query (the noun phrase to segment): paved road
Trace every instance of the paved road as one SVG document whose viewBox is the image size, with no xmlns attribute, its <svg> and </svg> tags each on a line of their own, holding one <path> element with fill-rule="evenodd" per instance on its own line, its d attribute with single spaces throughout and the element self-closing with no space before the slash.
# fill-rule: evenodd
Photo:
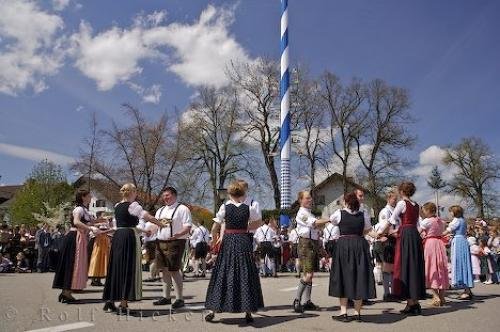
<svg viewBox="0 0 500 332">
<path fill-rule="evenodd" d="M 322 307 L 321 311 L 299 315 L 292 312 L 290 304 L 293 299 L 297 279 L 290 275 L 283 275 L 277 279 L 263 279 L 262 284 L 266 309 L 255 315 L 255 322 L 250 326 L 245 325 L 241 314 L 219 314 L 211 325 L 202 320 L 204 299 L 208 280 L 195 280 L 188 278 L 185 284 L 185 296 L 188 307 L 177 312 L 171 312 L 168 307 L 157 308 L 152 305 L 151 301 L 161 294 L 161 283 L 149 283 L 144 286 L 144 301 L 130 304 L 131 309 L 142 309 L 131 312 L 133 316 L 126 318 L 102 312 L 102 304 L 100 300 L 102 288 L 89 286 L 82 294 L 74 294 L 82 302 L 78 304 L 61 304 L 57 302 L 58 291 L 50 288 L 53 274 L 34 274 L 0 274 L 0 331 L 26 331 L 50 328 L 43 331 L 175 331 L 234 331 L 237 327 L 243 330 L 284 331 L 373 331 L 380 329 L 387 331 L 455 331 L 500 331 L 500 285 L 488 285 L 478 284 L 475 290 L 475 301 L 463 302 L 456 299 L 457 293 L 451 291 L 448 295 L 449 304 L 442 308 L 429 308 L 425 303 L 423 316 L 415 317 L 403 317 L 397 312 L 404 306 L 399 303 L 386 303 L 378 301 L 364 310 L 365 323 L 352 322 L 347 324 L 332 321 L 331 315 L 338 314 L 338 301 L 327 296 L 328 284 L 328 274 L 322 273 L 315 279 L 312 296 L 315 303 Z M 378 293 L 380 298 L 383 291 L 379 288 Z"/>
</svg>

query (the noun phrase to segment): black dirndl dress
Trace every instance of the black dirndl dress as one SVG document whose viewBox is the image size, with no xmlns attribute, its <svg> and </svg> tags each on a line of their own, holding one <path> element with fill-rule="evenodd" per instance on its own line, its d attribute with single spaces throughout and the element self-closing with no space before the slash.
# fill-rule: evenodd
<svg viewBox="0 0 500 332">
<path fill-rule="evenodd" d="M 225 207 L 225 214 L 226 230 L 234 230 L 241 233 L 226 233 L 224 234 L 219 254 L 216 261 L 207 290 L 205 305 L 206 308 L 215 312 L 228 312 L 232 313 L 251 312 L 255 312 L 259 309 L 264 307 L 263 298 L 259 275 L 258 271 L 253 258 L 253 238 L 251 233 L 246 232 L 250 214 L 248 205 L 242 204 L 238 207 L 233 204 L 229 203 Z"/>
<path fill-rule="evenodd" d="M 370 254 L 369 245 L 363 236 L 364 224 L 364 216 L 361 211 L 354 215 L 342 209 L 341 214 L 341 222 L 339 223 L 340 233 L 340 237 L 337 241 L 333 258 L 333 267 L 330 273 L 329 295 L 333 297 L 344 298 L 355 300 L 364 300 L 376 298 L 375 280 L 373 273 L 373 266 Z"/>
<path fill-rule="evenodd" d="M 122 202 L 115 206 L 115 217 L 118 230 L 114 233 L 111 245 L 109 263 L 103 294 L 103 300 L 108 301 L 119 301 L 123 300 L 134 301 L 141 300 L 142 294 L 142 277 L 141 254 L 141 248 L 139 236 L 135 228 L 140 220 L 128 212 L 131 202 Z"/>
</svg>

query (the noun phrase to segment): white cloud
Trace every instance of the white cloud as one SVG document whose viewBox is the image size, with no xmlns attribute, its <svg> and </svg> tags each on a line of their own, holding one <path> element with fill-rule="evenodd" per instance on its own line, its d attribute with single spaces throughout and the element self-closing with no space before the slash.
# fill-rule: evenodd
<svg viewBox="0 0 500 332">
<path fill-rule="evenodd" d="M 129 30 L 116 27 L 92 37 L 92 28 L 88 23 L 82 22 L 80 25 L 80 31 L 71 37 L 73 54 L 76 58 L 76 67 L 86 76 L 96 81 L 99 90 L 105 91 L 109 90 L 119 83 L 127 81 L 135 75 L 142 72 L 142 68 L 139 64 L 139 61 L 150 58 L 158 57 L 160 54 L 143 43 L 143 29 L 140 27 L 135 27 Z"/>
<path fill-rule="evenodd" d="M 0 38 L 3 42 L 0 48 L 0 92 L 14 96 L 26 89 L 31 88 L 36 94 L 46 89 L 45 77 L 56 74 L 58 70 L 62 65 L 65 53 L 62 46 L 63 38 L 57 38 L 57 34 L 64 26 L 63 20 L 59 16 L 42 11 L 35 2 L 24 0 L 13 1 L 9 0 L 0 0 Z"/>
<path fill-rule="evenodd" d="M 134 91 L 141 97 L 143 102 L 146 103 L 158 104 L 160 100 L 162 94 L 161 89 L 161 85 L 157 84 L 153 84 L 150 88 L 145 88 L 137 84 L 130 82 L 128 82 L 129 87 Z"/>
<path fill-rule="evenodd" d="M 186 83 L 193 86 L 206 85 L 218 87 L 225 85 L 227 81 L 225 70 L 231 61 L 239 62 L 249 60 L 244 50 L 229 33 L 228 29 L 234 19 L 234 9 L 227 9 L 208 6 L 201 14 L 199 20 L 191 24 L 172 23 L 168 25 L 162 24 L 166 17 L 166 11 L 157 11 L 147 15 L 137 15 L 131 27 L 123 29 L 116 27 L 93 35 L 90 24 L 83 22 L 80 26 L 80 31 L 71 37 L 72 45 L 72 53 L 76 60 L 76 67 L 86 76 L 96 81 L 99 90 L 109 90 L 117 84 L 128 82 L 135 76 L 141 73 L 143 69 L 141 62 L 145 60 L 162 60 L 166 65 L 168 70 L 178 75 Z M 148 100 L 155 101 L 157 94 L 150 94 Z"/>
<path fill-rule="evenodd" d="M 189 85 L 209 85 L 217 87 L 224 86 L 227 82 L 225 71 L 228 65 L 232 62 L 250 61 L 245 51 L 230 34 L 228 29 L 234 20 L 234 9 L 227 9 L 219 8 L 209 5 L 201 14 L 199 20 L 192 24 L 185 24 L 173 23 L 168 26 L 152 29 L 144 35 L 148 43 L 171 46 L 174 50 L 175 60 L 168 64 L 168 69 L 178 75 Z"/>
<path fill-rule="evenodd" d="M 415 182 L 417 189 L 415 196 L 415 200 L 422 204 L 429 201 L 434 202 L 435 200 L 435 191 L 428 186 L 427 181 L 433 168 L 437 165 L 441 173 L 443 180 L 450 181 L 456 173 L 455 169 L 444 164 L 443 160 L 446 155 L 446 149 L 435 145 L 433 145 L 422 151 L 419 156 L 419 164 L 414 169 L 410 170 L 409 175 L 415 176 Z M 462 203 L 462 199 L 455 195 L 446 193 L 445 190 L 441 190 L 440 193 L 439 206 L 449 207 L 450 205 Z"/>
<path fill-rule="evenodd" d="M 54 9 L 54 10 L 58 11 L 62 11 L 63 10 L 69 5 L 70 1 L 71 0 L 52 0 L 52 5 Z"/>
<path fill-rule="evenodd" d="M 46 150 L 34 148 L 20 146 L 3 143 L 0 143 L 0 154 L 3 154 L 23 159 L 35 161 L 41 161 L 46 159 L 53 162 L 57 164 L 66 165 L 74 162 L 75 158 L 69 156 Z"/>
</svg>

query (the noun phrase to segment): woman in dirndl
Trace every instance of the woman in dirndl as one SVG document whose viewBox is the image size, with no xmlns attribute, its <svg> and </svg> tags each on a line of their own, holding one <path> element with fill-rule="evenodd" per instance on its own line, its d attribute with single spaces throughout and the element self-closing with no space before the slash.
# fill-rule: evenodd
<svg viewBox="0 0 500 332">
<path fill-rule="evenodd" d="M 340 236 L 337 241 L 333 255 L 333 265 L 330 273 L 329 296 L 335 297 L 339 297 L 341 311 L 339 316 L 332 316 L 332 319 L 343 322 L 348 322 L 352 320 L 347 314 L 347 308 L 348 300 L 354 300 L 355 320 L 361 322 L 361 311 L 363 300 L 376 298 L 375 281 L 373 271 L 373 264 L 371 258 L 369 245 L 364 236 L 368 234 L 373 237 L 377 237 L 376 233 L 372 231 L 372 227 L 369 221 L 364 218 L 364 213 L 360 211 L 360 203 L 355 193 L 350 193 L 345 196 L 345 208 L 337 211 L 331 215 L 330 222 L 334 225 L 338 226 L 340 231 Z"/>
<path fill-rule="evenodd" d="M 61 248 L 59 261 L 55 273 L 52 287 L 58 289 L 63 289 L 58 298 L 59 302 L 68 303 L 72 303 L 77 300 L 72 296 L 72 291 L 77 290 L 82 290 L 86 287 L 88 270 L 88 252 L 87 248 L 88 240 L 88 234 L 91 230 L 96 234 L 101 234 L 97 227 L 92 226 L 97 222 L 105 220 L 95 219 L 89 214 L 88 207 L 92 197 L 89 191 L 85 190 L 79 190 L 75 196 L 76 206 L 72 213 L 71 226 L 70 231 L 63 237 Z"/>
<path fill-rule="evenodd" d="M 228 188 L 230 200 L 223 205 L 217 216 L 220 220 L 224 220 L 221 229 L 222 240 L 219 254 L 213 269 L 206 296 L 205 308 L 210 311 L 205 317 L 206 322 L 212 322 L 216 312 L 245 313 L 245 321 L 250 324 L 253 320 L 251 313 L 264 307 L 262 292 L 258 270 L 253 257 L 253 236 L 248 230 L 255 227 L 254 223 L 261 220 L 260 212 L 252 206 L 245 204 L 246 187 L 240 182 L 235 180 Z"/>
<path fill-rule="evenodd" d="M 433 299 L 430 305 L 438 307 L 445 305 L 445 291 L 449 288 L 448 265 L 448 259 L 442 234 L 445 228 L 445 223 L 437 215 L 437 207 L 433 202 L 427 202 L 422 207 L 422 214 L 425 219 L 420 222 L 420 227 L 425 231 L 424 244 L 424 252 L 426 287 L 431 289 L 433 294 Z"/>
<path fill-rule="evenodd" d="M 451 243 L 450 259 L 451 263 L 451 286 L 456 289 L 464 289 L 464 291 L 459 297 L 459 299 L 466 300 L 472 300 L 473 295 L 471 290 L 474 286 L 470 247 L 467 238 L 467 223 L 463 216 L 463 207 L 456 205 L 449 207 L 449 211 L 453 219 L 449 224 L 443 235 L 446 236 L 451 234 L 453 237 Z"/>
<path fill-rule="evenodd" d="M 91 254 L 89 266 L 88 277 L 92 279 L 91 286 L 104 286 L 101 282 L 100 278 L 105 278 L 107 274 L 109 256 L 111 241 L 109 234 L 106 232 L 111 229 L 109 221 L 105 222 L 107 223 L 103 223 L 99 226 L 99 230 L 103 231 L 103 233 L 99 234 L 94 237 L 92 254 Z"/>
<path fill-rule="evenodd" d="M 142 297 L 142 285 L 141 242 L 139 236 L 140 232 L 149 232 L 138 229 L 137 226 L 141 218 L 145 220 L 156 224 L 161 227 L 163 225 L 140 206 L 136 201 L 137 193 L 135 185 L 128 183 L 119 190 L 123 200 L 115 206 L 115 210 L 116 230 L 114 234 L 111 246 L 109 264 L 103 294 L 103 299 L 106 303 L 103 309 L 107 312 L 115 312 L 120 315 L 128 314 L 128 301 L 140 301 Z M 116 301 L 121 301 L 118 309 L 114 306 Z"/>
<path fill-rule="evenodd" d="M 395 251 L 394 266 L 392 289 L 393 295 L 402 300 L 407 300 L 407 306 L 399 312 L 403 314 L 417 315 L 421 315 L 421 307 L 418 301 L 426 298 L 424 255 L 422 241 L 418 228 L 420 209 L 418 204 L 411 199 L 416 191 L 415 185 L 411 182 L 403 182 L 398 187 L 399 195 L 403 198 L 397 204 L 388 222 L 386 220 L 378 233 L 382 234 L 388 229 L 390 224 L 395 225 L 399 225 Z"/>
</svg>

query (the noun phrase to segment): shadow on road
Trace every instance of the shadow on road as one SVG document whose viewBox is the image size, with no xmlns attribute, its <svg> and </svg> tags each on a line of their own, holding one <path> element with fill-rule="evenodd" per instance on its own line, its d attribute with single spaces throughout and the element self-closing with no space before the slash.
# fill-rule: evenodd
<svg viewBox="0 0 500 332">
<path fill-rule="evenodd" d="M 236 325 L 240 327 L 244 327 L 249 326 L 256 328 L 267 328 L 271 326 L 280 324 L 292 321 L 297 319 L 301 319 L 317 317 L 320 315 L 314 314 L 288 315 L 272 316 L 268 316 L 260 313 L 254 314 L 254 322 L 247 324 L 244 317 L 238 318 L 224 318 L 220 320 L 213 321 L 213 324 Z"/>
</svg>

